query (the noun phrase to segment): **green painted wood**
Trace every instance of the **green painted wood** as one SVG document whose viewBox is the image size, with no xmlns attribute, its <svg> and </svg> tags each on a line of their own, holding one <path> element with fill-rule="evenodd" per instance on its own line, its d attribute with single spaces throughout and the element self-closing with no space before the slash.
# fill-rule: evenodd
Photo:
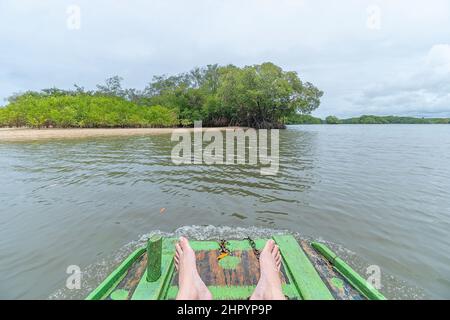
<svg viewBox="0 0 450 320">
<path fill-rule="evenodd" d="M 340 288 L 338 289 L 343 289 L 344 287 L 344 281 L 342 279 L 335 277 L 334 276 L 331 280 L 331 281 L 335 287 Z"/>
<path fill-rule="evenodd" d="M 291 284 L 283 285 L 283 291 L 290 298 L 315 299 L 334 299 L 312 264 L 293 236 L 286 236 L 274 236 L 273 238 L 279 246 L 286 270 L 286 275 L 289 279 Z M 173 258 L 177 239 L 171 238 L 161 239 L 161 247 L 160 276 L 153 282 L 147 282 L 148 268 L 144 273 L 131 299 L 141 300 L 152 299 L 171 299 L 175 297 L 177 288 L 169 286 L 175 270 Z M 311 243 L 312 247 L 327 259 L 340 274 L 362 294 L 370 299 L 385 299 L 385 297 L 381 294 L 354 271 L 348 265 L 326 246 L 318 243 Z M 137 259 L 145 252 L 146 248 L 140 248 L 134 252 L 117 267 L 86 299 L 89 300 L 104 299 L 111 294 L 111 298 L 121 298 L 121 295 L 114 290 L 126 274 L 128 270 Z M 246 299 L 254 291 L 254 286 L 234 287 L 211 286 L 211 291 L 216 299 Z M 220 245 L 215 241 L 190 241 L 194 250 L 218 250 Z M 244 240 L 230 240 L 228 247 L 231 251 L 236 250 L 251 250 L 250 244 Z M 268 239 L 256 239 L 255 242 L 258 249 L 262 249 Z M 151 243 L 158 243 L 157 239 Z M 155 251 L 150 250 L 150 255 Z"/>
<path fill-rule="evenodd" d="M 325 257 L 342 276 L 357 290 L 368 299 L 375 300 L 386 300 L 386 298 L 375 288 L 362 277 L 340 258 L 330 249 L 326 245 L 316 242 L 312 242 L 311 246 Z"/>
<path fill-rule="evenodd" d="M 126 276 L 128 271 L 128 269 L 126 273 L 125 271 L 110 288 L 105 294 L 102 299 L 102 300 L 106 299 L 112 296 L 110 296 L 113 291 L 115 291 L 115 290 L 121 282 Z M 131 268 L 131 265 L 130 266 Z"/>
<path fill-rule="evenodd" d="M 194 251 L 211 250 L 218 250 L 220 247 L 217 241 L 190 241 L 190 244 Z M 251 246 L 247 240 L 228 240 L 229 244 L 227 246 L 231 251 L 236 250 L 251 250 Z M 262 249 L 267 241 L 267 239 L 254 239 L 257 249 Z"/>
<path fill-rule="evenodd" d="M 114 291 L 113 291 L 110 296 L 111 299 L 114 300 L 126 300 L 129 294 L 129 290 L 119 289 Z"/>
<path fill-rule="evenodd" d="M 147 247 L 147 281 L 153 282 L 158 280 L 161 275 L 161 270 L 162 248 L 162 236 L 154 236 L 148 240 Z"/>
<path fill-rule="evenodd" d="M 175 245 L 176 239 L 170 238 L 164 238 L 162 241 L 161 273 L 161 276 L 155 281 L 151 282 L 147 281 L 147 269 L 144 273 L 135 290 L 131 299 L 134 300 L 160 300 L 165 299 L 169 285 L 174 273 L 175 268 L 174 261 L 173 257 L 175 252 Z"/>
<path fill-rule="evenodd" d="M 317 242 L 313 242 L 312 241 L 311 246 L 323 256 L 332 264 L 334 264 L 335 259 L 338 257 L 332 250 L 325 245 Z"/>
<path fill-rule="evenodd" d="M 220 286 L 210 286 L 208 287 L 214 299 L 219 300 L 244 300 L 249 298 L 255 290 L 256 286 L 228 286 L 224 287 Z M 283 284 L 283 293 L 290 299 L 300 299 L 298 292 L 296 288 L 293 284 Z M 170 300 L 175 299 L 178 292 L 178 286 L 170 286 L 166 298 Z"/>
<path fill-rule="evenodd" d="M 127 271 L 136 260 L 145 252 L 145 248 L 140 248 L 136 250 L 125 259 L 107 278 L 95 289 L 86 297 L 86 300 L 97 300 L 104 299 L 114 288 L 118 283 L 123 278 Z"/>
<path fill-rule="evenodd" d="M 314 267 L 294 237 L 290 235 L 282 235 L 280 236 L 274 236 L 273 239 L 278 245 L 287 270 L 290 274 L 294 283 L 299 291 L 301 296 L 305 300 L 333 300 L 333 297 L 326 285 L 322 280 Z"/>
</svg>

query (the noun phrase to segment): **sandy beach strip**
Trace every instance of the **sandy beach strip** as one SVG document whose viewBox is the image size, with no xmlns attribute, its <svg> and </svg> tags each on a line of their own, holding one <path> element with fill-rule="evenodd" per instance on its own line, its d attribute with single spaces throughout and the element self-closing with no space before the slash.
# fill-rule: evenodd
<svg viewBox="0 0 450 320">
<path fill-rule="evenodd" d="M 85 128 L 79 129 L 75 128 L 67 129 L 40 129 L 18 128 L 0 128 L 0 142 L 29 141 L 52 139 L 70 139 L 79 138 L 102 137 L 116 137 L 129 136 L 170 134 L 175 130 L 186 130 L 192 132 L 195 128 L 107 128 L 95 129 Z M 218 127 L 216 128 L 203 128 L 203 130 L 217 130 L 217 131 L 234 129 L 237 127 Z"/>
</svg>

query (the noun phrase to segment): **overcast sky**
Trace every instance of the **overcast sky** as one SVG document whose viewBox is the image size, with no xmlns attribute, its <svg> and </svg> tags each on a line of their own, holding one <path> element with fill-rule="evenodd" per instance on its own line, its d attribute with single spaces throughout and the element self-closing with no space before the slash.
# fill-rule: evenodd
<svg viewBox="0 0 450 320">
<path fill-rule="evenodd" d="M 297 70 L 302 80 L 312 82 L 325 92 L 321 106 L 314 114 L 322 117 L 332 114 L 343 117 L 365 114 L 383 114 L 425 116 L 450 116 L 450 0 L 340 0 L 126 0 L 0 0 L 0 96 L 2 100 L 15 92 L 53 87 L 69 88 L 75 83 L 90 89 L 110 76 L 119 75 L 125 79 L 125 86 L 143 88 L 155 74 L 169 74 L 187 71 L 194 67 L 213 63 L 243 65 L 272 61 L 287 70 Z M 76 19 L 79 8 L 80 20 Z"/>
</svg>

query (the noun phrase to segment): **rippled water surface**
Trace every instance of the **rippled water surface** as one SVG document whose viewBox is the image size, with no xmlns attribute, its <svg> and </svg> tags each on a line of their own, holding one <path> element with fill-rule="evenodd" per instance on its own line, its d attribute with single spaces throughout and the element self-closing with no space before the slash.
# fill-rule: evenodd
<svg viewBox="0 0 450 320">
<path fill-rule="evenodd" d="M 116 263 L 114 254 L 153 230 L 172 232 L 181 226 L 202 225 L 252 227 L 289 230 L 310 238 L 330 241 L 352 252 L 351 264 L 366 266 L 373 264 L 381 266 L 382 282 L 405 282 L 412 293 L 438 298 L 450 298 L 450 125 L 340 125 L 336 126 L 292 126 L 280 133 L 280 172 L 275 176 L 261 176 L 258 167 L 242 166 L 173 165 L 170 159 L 171 144 L 169 135 L 141 137 L 111 138 L 0 144 L 0 298 L 46 298 L 65 285 L 67 265 L 78 265 L 84 270 L 93 270 L 95 265 L 103 265 L 108 271 Z M 391 298 L 403 298 L 385 283 L 384 292 Z"/>
</svg>

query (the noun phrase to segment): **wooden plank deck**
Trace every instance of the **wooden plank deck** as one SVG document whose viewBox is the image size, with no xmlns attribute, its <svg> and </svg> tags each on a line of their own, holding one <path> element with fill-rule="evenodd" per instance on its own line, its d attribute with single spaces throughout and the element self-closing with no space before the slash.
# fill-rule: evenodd
<svg viewBox="0 0 450 320">
<path fill-rule="evenodd" d="M 274 236 L 273 238 L 279 246 L 282 256 L 281 279 L 284 294 L 290 299 L 363 299 L 339 274 L 335 272 L 332 266 L 305 241 L 299 243 L 291 235 L 286 236 Z M 236 299 L 248 299 L 254 290 L 259 279 L 259 262 L 247 240 L 230 240 L 227 247 L 232 253 L 219 261 L 220 247 L 217 241 L 191 241 L 190 243 L 196 254 L 198 271 L 201 277 L 210 290 L 214 298 L 219 300 Z M 118 300 L 132 299 L 137 300 L 164 299 L 175 299 L 178 289 L 178 275 L 175 269 L 173 258 L 177 239 L 169 238 L 164 238 L 162 244 L 162 270 L 160 279 L 154 282 L 148 282 L 146 278 L 147 254 L 145 253 L 135 260 L 125 273 L 115 277 L 116 282 L 110 290 L 103 294 L 103 298 Z M 255 239 L 256 248 L 261 251 L 268 239 Z"/>
</svg>

